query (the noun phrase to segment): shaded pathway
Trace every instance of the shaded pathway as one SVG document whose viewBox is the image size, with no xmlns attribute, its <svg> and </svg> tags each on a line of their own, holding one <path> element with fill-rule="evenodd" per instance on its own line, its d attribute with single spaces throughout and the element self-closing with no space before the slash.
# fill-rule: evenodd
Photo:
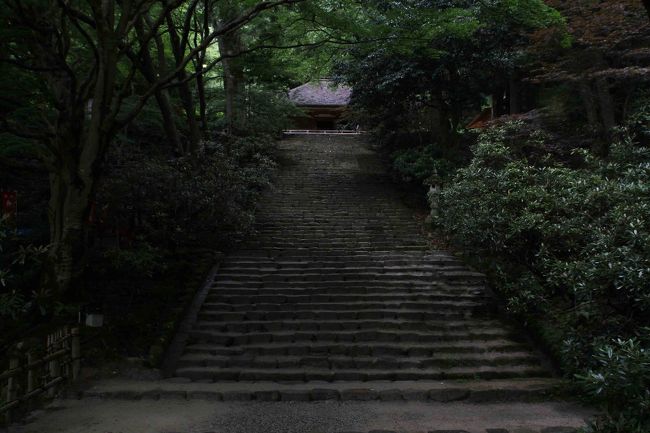
<svg viewBox="0 0 650 433">
<path fill-rule="evenodd" d="M 574 405 L 556 400 L 552 391 L 557 383 L 532 349 L 511 329 L 492 315 L 483 275 L 471 271 L 449 253 L 431 249 L 420 233 L 420 226 L 412 211 L 404 206 L 377 157 L 358 137 L 297 136 L 280 143 L 284 164 L 273 189 L 266 194 L 259 212 L 257 237 L 224 260 L 198 311 L 172 379 L 144 381 L 120 379 L 100 382 L 84 392 L 82 400 L 61 400 L 52 407 L 57 409 L 16 432 L 124 432 L 317 433 L 366 432 L 379 429 L 398 432 L 463 431 L 473 433 L 565 433 L 582 424 L 588 412 Z"/>
</svg>

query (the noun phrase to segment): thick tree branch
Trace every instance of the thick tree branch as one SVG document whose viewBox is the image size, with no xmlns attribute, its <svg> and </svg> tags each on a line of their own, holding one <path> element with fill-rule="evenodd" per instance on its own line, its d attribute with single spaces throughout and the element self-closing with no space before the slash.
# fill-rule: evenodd
<svg viewBox="0 0 650 433">
<path fill-rule="evenodd" d="M 116 122 L 115 128 L 120 128 L 131 122 L 140 112 L 144 107 L 149 99 L 159 90 L 165 87 L 177 77 L 180 72 L 186 68 L 188 64 L 202 51 L 206 49 L 220 36 L 231 32 L 241 27 L 255 18 L 266 10 L 273 9 L 281 6 L 295 4 L 303 2 L 308 0 L 279 0 L 275 1 L 267 1 L 261 2 L 246 11 L 236 18 L 220 26 L 212 32 L 202 42 L 199 46 L 193 49 L 179 62 L 174 70 L 170 71 L 166 76 L 162 77 L 142 95 L 132 110 Z"/>
</svg>

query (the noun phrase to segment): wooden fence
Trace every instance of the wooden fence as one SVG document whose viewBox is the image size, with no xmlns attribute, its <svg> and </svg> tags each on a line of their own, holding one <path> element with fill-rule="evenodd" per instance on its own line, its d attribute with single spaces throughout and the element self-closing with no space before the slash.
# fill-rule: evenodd
<svg viewBox="0 0 650 433">
<path fill-rule="evenodd" d="M 12 413 L 21 410 L 29 410 L 40 397 L 54 397 L 64 384 L 79 377 L 81 367 L 80 348 L 80 337 L 79 328 L 71 328 L 66 326 L 43 337 L 21 342 L 15 345 L 8 354 L 8 368 L 0 374 L 0 414 L 8 425 L 12 421 Z"/>
</svg>

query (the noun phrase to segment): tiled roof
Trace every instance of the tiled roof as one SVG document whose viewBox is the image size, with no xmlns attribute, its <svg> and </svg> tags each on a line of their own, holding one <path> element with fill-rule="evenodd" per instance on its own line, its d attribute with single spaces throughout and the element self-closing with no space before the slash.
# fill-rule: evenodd
<svg viewBox="0 0 650 433">
<path fill-rule="evenodd" d="M 346 86 L 336 85 L 332 80 L 322 79 L 316 82 L 311 82 L 290 90 L 289 93 L 289 99 L 295 104 L 299 106 L 341 106 L 349 104 L 352 90 Z"/>
</svg>

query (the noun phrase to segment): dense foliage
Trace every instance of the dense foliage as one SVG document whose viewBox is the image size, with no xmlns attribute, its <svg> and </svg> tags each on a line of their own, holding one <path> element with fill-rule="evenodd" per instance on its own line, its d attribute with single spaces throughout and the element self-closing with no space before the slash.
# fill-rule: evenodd
<svg viewBox="0 0 650 433">
<path fill-rule="evenodd" d="M 440 148 L 455 145 L 466 117 L 480 111 L 493 94 L 497 105 L 512 75 L 525 59 L 525 45 L 531 32 L 539 28 L 563 28 L 563 19 L 556 11 L 538 0 L 486 2 L 473 0 L 454 2 L 432 0 L 421 2 L 372 2 L 376 7 L 370 12 L 376 33 L 382 38 L 381 48 L 364 45 L 350 49 L 348 58 L 338 64 L 338 73 L 354 87 L 353 102 L 361 114 L 362 122 L 380 135 L 383 142 L 395 143 L 419 134 L 424 145 L 435 144 Z"/>
<path fill-rule="evenodd" d="M 128 152 L 117 148 L 111 162 L 107 167 L 107 177 L 101 184 L 97 195 L 98 205 L 112 227 L 125 229 L 133 236 L 139 236 L 154 244 L 168 248 L 201 239 L 203 244 L 212 244 L 224 247 L 235 239 L 247 233 L 253 221 L 253 211 L 260 191 L 267 185 L 274 166 L 272 155 L 274 144 L 272 138 L 261 136 L 238 139 L 228 138 L 217 144 L 208 143 L 199 158 L 185 157 L 170 159 L 146 151 Z"/>
<path fill-rule="evenodd" d="M 627 414 L 647 413 L 649 376 L 643 372 L 648 360 L 647 350 L 650 309 L 650 287 L 647 276 L 650 271 L 650 188 L 650 149 L 639 145 L 636 137 L 624 133 L 625 139 L 611 146 L 610 159 L 600 160 L 579 149 L 573 158 L 562 161 L 546 149 L 550 147 L 543 133 L 521 134 L 523 124 L 514 122 L 504 124 L 485 131 L 473 149 L 473 159 L 467 167 L 461 168 L 447 187 L 431 194 L 436 223 L 458 247 L 484 259 L 483 265 L 490 269 L 497 288 L 506 301 L 509 310 L 542 329 L 544 335 L 562 359 L 567 372 L 589 371 L 581 376 L 581 380 L 593 394 L 604 400 L 617 415 L 623 408 Z M 646 425 L 635 430 L 619 430 L 642 432 Z M 631 422 L 641 423 L 641 419 L 635 416 Z"/>
<path fill-rule="evenodd" d="M 650 58 L 649 2 L 636 0 L 396 0 L 392 1 L 286 0 L 92 1 L 0 0 L 0 188 L 18 191 L 21 205 L 17 221 L 0 219 L 0 349 L 14 343 L 37 327 L 73 321 L 80 308 L 99 305 L 107 314 L 107 327 L 100 339 L 107 351 L 149 358 L 155 365 L 184 305 L 205 268 L 192 262 L 198 255 L 212 261 L 215 250 L 227 249 L 251 230 L 257 199 L 273 173 L 273 142 L 299 112 L 287 99 L 286 90 L 309 80 L 333 75 L 354 88 L 347 123 L 367 129 L 389 158 L 397 178 L 418 191 L 431 189 L 432 220 L 447 240 L 488 270 L 509 311 L 539 332 L 571 377 L 602 404 L 606 415 L 591 427 L 597 432 L 640 433 L 650 430 L 649 362 L 650 336 L 650 104 L 647 99 Z M 506 114 L 514 120 L 489 123 Z"/>
<path fill-rule="evenodd" d="M 245 0 L 174 2 L 147 1 L 134 8 L 132 2 L 109 2 L 101 9 L 92 2 L 56 3 L 44 1 L 3 0 L 0 15 L 0 93 L 0 190 L 18 191 L 18 217 L 1 227 L 0 294 L 0 367 L 5 360 L 6 347 L 41 328 L 76 322 L 79 311 L 95 307 L 107 313 L 102 345 L 106 352 L 147 357 L 147 349 L 165 333 L 172 332 L 185 302 L 181 297 L 197 288 L 207 268 L 192 261 L 229 247 L 251 230 L 257 198 L 273 173 L 273 142 L 298 111 L 287 100 L 286 89 L 307 76 L 299 56 L 287 57 L 285 45 L 322 44 L 323 35 L 308 33 L 319 26 L 315 18 L 326 11 L 305 1 L 284 0 L 267 2 Z M 282 72 L 291 58 L 296 70 Z"/>
</svg>

